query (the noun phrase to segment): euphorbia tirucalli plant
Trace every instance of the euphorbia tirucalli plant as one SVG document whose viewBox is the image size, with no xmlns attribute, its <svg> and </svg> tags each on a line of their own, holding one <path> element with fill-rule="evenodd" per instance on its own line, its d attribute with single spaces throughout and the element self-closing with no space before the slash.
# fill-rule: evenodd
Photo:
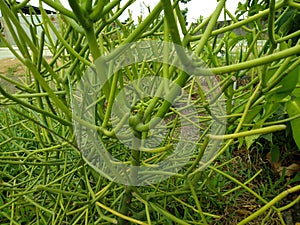
<svg viewBox="0 0 300 225">
<path fill-rule="evenodd" d="M 292 1 L 270 1 L 269 8 L 239 21 L 226 9 L 226 0 L 220 0 L 216 9 L 208 19 L 187 27 L 179 5 L 179 1 L 161 0 L 137 26 L 131 17 L 123 23 L 118 19 L 134 1 L 69 1 L 70 11 L 58 1 L 42 0 L 40 4 L 41 17 L 31 8 L 29 17 L 25 17 L 21 10 L 29 1 L 18 3 L 11 1 L 1 1 L 0 6 L 6 26 L 20 51 L 16 52 L 2 35 L 2 40 L 26 67 L 25 83 L 17 82 L 2 75 L 0 76 L 20 88 L 18 93 L 11 93 L 0 85 L 3 102 L 16 105 L 13 109 L 28 122 L 23 127 L 37 138 L 37 147 L 32 151 L 21 149 L 25 152 L 17 157 L 26 167 L 34 166 L 44 168 L 36 175 L 31 174 L 27 188 L 17 193 L 36 209 L 36 215 L 32 215 L 32 220 L 56 223 L 70 222 L 75 224 L 79 221 L 92 224 L 128 224 L 163 224 L 168 223 L 184 224 L 205 223 L 218 216 L 204 210 L 200 198 L 203 189 L 210 176 L 208 172 L 203 172 L 204 167 L 217 173 L 237 184 L 265 204 L 261 209 L 244 219 L 240 224 L 250 221 L 267 210 L 274 210 L 281 219 L 281 209 L 273 205 L 289 193 L 298 191 L 300 187 L 296 186 L 268 201 L 239 181 L 223 172 L 218 167 L 209 165 L 238 140 L 241 145 L 245 142 L 249 147 L 259 135 L 286 129 L 286 122 L 291 123 L 295 141 L 299 145 L 297 125 L 299 121 L 299 77 L 298 70 L 300 45 L 291 46 L 290 40 L 299 35 L 298 31 L 290 34 L 276 33 L 276 27 L 280 19 L 275 16 L 277 11 L 288 8 L 299 9 L 299 3 Z M 60 28 L 54 25 L 43 8 L 42 2 L 56 10 Z M 278 121 L 272 120 L 272 116 L 282 106 L 286 107 L 289 117 Z M 158 165 L 173 156 L 174 160 L 165 165 L 172 169 L 182 162 L 178 170 L 164 171 Z M 223 15 L 233 19 L 218 29 L 218 19 Z M 251 80 L 243 86 L 236 87 L 236 81 L 246 76 Z M 46 46 L 53 55 L 50 60 L 42 56 Z M 25 20 L 30 32 L 26 33 L 20 22 L 20 16 Z M 232 31 L 237 28 L 244 30 L 245 36 L 238 36 Z M 164 178 L 150 183 L 150 177 L 158 175 Z M 22 204 L 19 197 L 11 200 L 11 204 Z M 72 157 L 65 154 L 64 149 L 72 149 Z M 260 39 L 266 40 L 262 48 L 257 47 Z M 221 59 L 216 55 L 225 50 L 225 56 Z M 266 26 L 260 22 L 263 18 L 268 20 Z M 239 46 L 240 41 L 245 41 L 247 46 Z M 11 215 L 20 213 L 10 208 Z M 7 209 L 10 203 L 0 207 Z M 74 184 L 69 183 L 76 176 Z M 146 173 L 142 168 L 150 168 Z M 184 213 L 180 213 L 180 208 L 184 208 Z M 183 200 L 186 195 L 190 200 Z M 54 204 L 45 205 L 49 201 Z M 13 215 L 9 220 L 14 221 Z"/>
</svg>

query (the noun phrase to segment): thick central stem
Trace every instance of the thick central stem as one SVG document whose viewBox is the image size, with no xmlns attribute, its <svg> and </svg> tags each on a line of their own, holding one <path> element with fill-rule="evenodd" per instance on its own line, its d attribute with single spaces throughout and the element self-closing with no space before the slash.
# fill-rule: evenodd
<svg viewBox="0 0 300 225">
<path fill-rule="evenodd" d="M 138 173 L 140 162 L 140 151 L 142 140 L 141 141 L 142 135 L 143 134 L 134 130 L 134 134 L 135 138 L 134 137 L 132 145 L 133 144 L 131 152 L 131 165 L 132 165 L 129 176 L 130 176 L 130 182 L 131 182 L 129 186 L 125 186 L 125 192 L 122 199 L 121 204 L 120 211 L 123 215 L 130 216 L 130 212 L 129 210 L 131 203 L 132 198 L 132 194 L 134 191 L 134 186 L 137 185 L 138 181 Z M 129 222 L 125 220 L 120 218 L 118 222 L 123 225 L 129 224 Z"/>
</svg>

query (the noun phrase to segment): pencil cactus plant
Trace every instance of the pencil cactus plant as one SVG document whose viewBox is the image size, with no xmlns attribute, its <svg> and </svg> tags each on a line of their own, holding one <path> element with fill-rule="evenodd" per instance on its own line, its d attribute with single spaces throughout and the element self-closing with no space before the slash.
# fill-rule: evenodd
<svg viewBox="0 0 300 225">
<path fill-rule="evenodd" d="M 13 1 L 0 1 L 0 7 L 6 24 L 20 52 L 16 51 L 1 34 L 0 38 L 26 68 L 23 83 L 1 77 L 16 85 L 20 92 L 11 93 L 0 85 L 1 105 L 14 105 L 10 108 L 23 120 L 12 124 L 6 119 L 6 124 L 1 131 L 1 146 L 12 145 L 16 148 L 1 152 L 1 167 L 7 176 L 5 186 L 6 199 L 0 207 L 0 221 L 15 223 L 21 222 L 26 216 L 32 223 L 75 224 L 206 224 L 221 217 L 202 205 L 204 191 L 213 172 L 225 177 L 238 185 L 265 204 L 262 208 L 242 220 L 239 224 L 245 224 L 268 210 L 276 212 L 282 221 L 281 210 L 273 205 L 289 193 L 299 191 L 300 186 L 295 186 L 279 195 L 269 202 L 243 183 L 222 171 L 223 164 L 218 166 L 210 164 L 223 155 L 236 141 L 249 147 L 259 135 L 286 129 L 286 122 L 291 123 L 295 141 L 300 146 L 298 126 L 300 121 L 299 66 L 300 44 L 292 44 L 291 40 L 299 35 L 299 30 L 289 34 L 278 32 L 277 26 L 282 19 L 275 14 L 279 10 L 289 8 L 299 11 L 300 4 L 295 1 L 271 1 L 267 9 L 238 21 L 226 8 L 226 0 L 220 0 L 216 9 L 211 16 L 200 23 L 187 26 L 177 1 L 161 0 L 138 25 L 129 17 L 126 22 L 120 21 L 120 17 L 134 1 L 105 0 L 69 1 L 70 11 L 60 1 L 44 0 L 40 1 L 41 18 L 32 7 L 28 18 L 21 11 L 30 1 L 26 0 L 20 3 Z M 59 29 L 54 25 L 44 9 L 43 3 L 55 9 L 59 22 Z M 19 138 L 10 129 L 20 125 L 33 140 Z M 272 116 L 282 107 L 286 107 L 289 117 L 274 120 Z M 224 14 L 225 19 L 230 16 L 231 20 L 219 28 L 218 21 Z M 20 175 L 8 176 L 10 167 L 21 171 Z M 30 34 L 20 25 L 20 16 L 26 21 Z M 29 212 L 20 209 L 25 203 L 35 210 Z M 45 48 L 51 50 L 52 58 L 43 57 Z M 240 28 L 245 34 L 239 37 L 233 31 Z M 249 80 L 245 85 L 237 85 L 245 76 Z M 266 40 L 261 47 L 258 43 L 261 39 Z M 222 59 L 217 54 L 221 52 L 226 53 Z M 259 22 L 263 18 L 268 19 L 266 24 Z M 221 190 L 212 190 L 219 196 Z"/>
</svg>

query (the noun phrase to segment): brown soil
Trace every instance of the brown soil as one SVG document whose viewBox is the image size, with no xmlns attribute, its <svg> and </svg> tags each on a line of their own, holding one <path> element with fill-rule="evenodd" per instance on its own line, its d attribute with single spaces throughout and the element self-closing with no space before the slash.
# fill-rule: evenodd
<svg viewBox="0 0 300 225">
<path fill-rule="evenodd" d="M 22 64 L 21 64 L 19 60 L 15 59 L 1 59 L 0 62 L 0 75 L 12 80 L 23 83 L 22 81 L 22 77 L 24 80 L 25 68 Z M 0 78 L 0 86 L 7 90 L 9 92 L 16 92 L 17 90 L 17 88 L 15 88 L 15 85 L 8 81 L 2 78 Z"/>
<path fill-rule="evenodd" d="M 20 62 L 19 60 L 15 59 L 1 59 L 0 62 L 0 74 L 8 75 L 12 75 L 10 74 L 14 73 L 14 75 L 23 75 L 25 71 L 24 68 L 24 67 Z"/>
</svg>

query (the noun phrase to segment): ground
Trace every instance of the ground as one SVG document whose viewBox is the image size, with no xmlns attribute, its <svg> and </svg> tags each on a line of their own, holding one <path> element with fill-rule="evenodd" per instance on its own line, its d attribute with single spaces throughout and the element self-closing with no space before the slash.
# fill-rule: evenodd
<svg viewBox="0 0 300 225">
<path fill-rule="evenodd" d="M 14 85 L 6 80 L 4 80 L 5 78 L 10 79 L 12 79 L 19 82 L 24 82 L 24 78 L 25 70 L 24 66 L 21 64 L 19 60 L 15 59 L 1 59 L 0 62 L 0 77 L 3 79 L 0 79 L 0 85 L 10 92 L 13 91 L 17 91 L 17 90 Z"/>
<path fill-rule="evenodd" d="M 11 58 L 9 59 L 1 59 L 0 62 L 1 67 L 0 68 L 0 73 L 3 74 L 8 74 L 13 72 L 15 74 L 19 75 L 24 74 L 25 71 L 24 68 L 18 59 Z"/>
</svg>

